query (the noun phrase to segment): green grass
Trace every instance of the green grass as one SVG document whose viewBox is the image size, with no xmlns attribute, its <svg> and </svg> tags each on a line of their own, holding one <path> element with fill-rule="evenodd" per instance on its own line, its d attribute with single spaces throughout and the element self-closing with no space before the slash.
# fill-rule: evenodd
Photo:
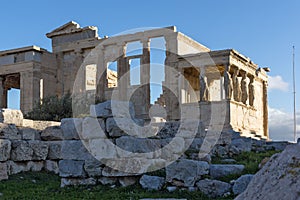
<svg viewBox="0 0 300 200">
<path fill-rule="evenodd" d="M 138 184 L 130 187 L 120 187 L 112 188 L 108 186 L 97 185 L 95 186 L 75 186 L 63 188 L 60 188 L 60 177 L 57 175 L 51 174 L 44 172 L 28 172 L 10 176 L 8 180 L 0 182 L 0 193 L 2 193 L 1 199 L 53 199 L 57 200 L 62 199 L 99 199 L 103 200 L 114 199 L 114 200 L 121 199 L 127 199 L 134 200 L 144 198 L 178 198 L 202 200 L 209 199 L 200 192 L 190 192 L 183 190 L 178 190 L 174 192 L 169 192 L 165 189 L 161 191 L 148 191 L 141 188 Z M 270 157 L 279 151 L 268 151 L 263 153 L 245 152 L 237 156 L 232 157 L 238 162 L 236 163 L 245 165 L 245 168 L 242 174 L 253 174 L 257 172 L 259 163 L 266 157 Z M 231 175 L 220 179 L 220 180 L 228 182 L 239 177 L 241 175 Z M 165 170 L 160 170 L 160 171 L 149 173 L 149 175 L 165 175 Z M 212 163 L 216 164 L 221 162 L 222 158 L 213 158 Z M 222 199 L 233 199 L 233 196 Z"/>
<path fill-rule="evenodd" d="M 236 163 L 233 164 L 241 164 L 245 165 L 245 168 L 241 174 L 235 174 L 229 175 L 225 177 L 220 178 L 219 180 L 223 181 L 228 182 L 232 180 L 237 179 L 240 175 L 247 174 L 255 174 L 258 170 L 259 172 L 259 167 L 258 167 L 262 160 L 267 157 L 271 157 L 274 154 L 279 152 L 280 151 L 271 150 L 269 151 L 263 152 L 259 152 L 259 153 L 251 151 L 252 152 L 242 152 L 241 154 L 231 157 L 236 160 Z M 225 164 L 223 163 L 222 162 L 222 158 L 215 157 L 212 159 L 212 163 L 215 164 Z"/>
<path fill-rule="evenodd" d="M 62 199 L 98 199 L 105 200 L 112 199 L 116 200 L 121 199 L 128 199 L 132 200 L 144 198 L 179 198 L 203 200 L 209 199 L 200 192 L 177 191 L 173 192 L 167 192 L 166 190 L 160 191 L 147 191 L 143 189 L 138 185 L 126 187 L 111 188 L 108 186 L 96 185 L 98 186 L 76 186 L 60 188 L 60 178 L 56 175 L 43 172 L 28 172 L 10 176 L 8 180 L 0 182 L 0 191 L 2 194 L 1 199 L 53 199 L 57 200 Z M 228 197 L 227 199 L 232 199 L 232 197 Z"/>
</svg>

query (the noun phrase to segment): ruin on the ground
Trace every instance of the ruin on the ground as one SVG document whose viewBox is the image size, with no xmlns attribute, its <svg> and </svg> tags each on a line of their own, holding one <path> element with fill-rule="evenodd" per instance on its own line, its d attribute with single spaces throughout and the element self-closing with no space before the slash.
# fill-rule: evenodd
<svg viewBox="0 0 300 200">
<path fill-rule="evenodd" d="M 90 26 L 82 28 L 77 23 L 72 21 L 46 34 L 52 41 L 52 52 L 36 46 L 0 51 L 0 104 L 2 108 L 7 108 L 7 93 L 10 88 L 20 88 L 20 107 L 23 113 L 31 111 L 35 103 L 47 96 L 56 95 L 61 96 L 69 92 L 74 92 L 73 88 L 77 73 L 76 73 L 83 64 L 85 75 L 81 84 L 76 87 L 76 92 L 96 91 L 96 99 L 101 102 L 111 99 L 112 91 L 118 91 L 120 100 L 128 100 L 128 95 L 134 104 L 137 117 L 145 119 L 149 118 L 148 113 L 153 102 L 166 108 L 167 120 L 180 120 L 180 107 L 187 105 L 197 105 L 200 110 L 199 118 L 207 128 L 215 125 L 210 123 L 212 105 L 221 104 L 225 106 L 226 110 L 220 110 L 220 114 L 224 117 L 224 129 L 232 129 L 240 132 L 246 136 L 268 139 L 268 134 L 267 69 L 260 68 L 249 59 L 236 51 L 231 49 L 213 51 L 176 30 L 176 27 L 161 28 L 141 31 L 113 36 L 100 38 L 97 32 L 97 27 Z M 165 59 L 162 65 L 164 73 L 164 79 L 161 83 L 161 92 L 156 101 L 151 102 L 151 92 L 150 78 L 156 75 L 151 73 L 151 41 L 157 38 L 161 38 L 165 41 L 164 53 Z M 137 62 L 140 67 L 138 80 L 133 85 L 130 78 L 121 78 L 126 74 L 130 74 L 132 62 Z M 98 64 L 85 62 L 85 58 L 96 48 L 100 49 L 97 54 Z M 130 43 L 136 43 L 141 46 L 141 50 L 127 55 L 126 49 Z M 115 65 L 115 71 L 108 66 L 113 64 Z M 168 70 L 166 66 L 176 71 Z"/>
</svg>

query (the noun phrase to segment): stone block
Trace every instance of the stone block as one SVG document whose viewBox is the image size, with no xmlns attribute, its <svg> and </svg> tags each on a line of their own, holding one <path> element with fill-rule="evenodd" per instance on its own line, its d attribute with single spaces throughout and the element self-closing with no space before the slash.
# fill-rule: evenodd
<svg viewBox="0 0 300 200">
<path fill-rule="evenodd" d="M 172 121 L 170 122 L 160 123 L 156 123 L 152 125 L 157 126 L 159 127 L 159 131 L 157 135 L 158 136 L 163 139 L 168 138 L 173 138 L 178 132 L 180 126 L 180 122 L 176 121 Z"/>
<path fill-rule="evenodd" d="M 122 187 L 126 187 L 132 185 L 133 185 L 137 182 L 138 178 L 139 177 L 120 177 L 119 180 L 119 182 Z"/>
<path fill-rule="evenodd" d="M 209 172 L 211 177 L 214 178 L 218 178 L 226 176 L 233 174 L 241 174 L 245 167 L 244 165 L 232 164 L 211 164 L 210 167 L 210 172 Z"/>
<path fill-rule="evenodd" d="M 33 172 L 42 171 L 44 168 L 44 161 L 28 161 L 27 164 L 26 169 L 25 167 L 26 171 L 35 171 Z"/>
<path fill-rule="evenodd" d="M 236 139 L 232 140 L 230 145 L 232 148 L 232 146 L 238 149 L 240 153 L 241 152 L 250 152 L 252 148 L 252 143 L 251 138 L 238 138 L 240 139 Z"/>
<path fill-rule="evenodd" d="M 58 162 L 57 161 L 47 160 L 45 161 L 45 165 L 44 167 L 46 171 L 55 173 L 56 174 L 60 173 L 59 172 Z"/>
<path fill-rule="evenodd" d="M 94 139 L 103 138 L 107 138 L 106 134 L 105 133 L 105 123 L 103 119 L 99 118 L 99 119 L 91 117 L 85 117 L 82 123 L 82 129 L 81 138 L 84 139 Z"/>
<path fill-rule="evenodd" d="M 188 139 L 192 139 L 197 136 L 199 127 L 200 121 L 196 119 L 182 119 L 180 122 L 180 126 L 177 134 L 175 135 Z"/>
<path fill-rule="evenodd" d="M 12 141 L 11 156 L 11 160 L 14 161 L 23 161 L 32 160 L 33 152 L 33 150 L 30 145 L 27 141 L 15 140 L 16 141 Z"/>
<path fill-rule="evenodd" d="M 48 144 L 46 142 L 35 140 L 30 140 L 32 141 L 28 141 L 29 146 L 32 148 L 33 152 L 32 156 L 32 160 L 46 160 L 46 158 L 48 154 Z"/>
<path fill-rule="evenodd" d="M 29 171 L 27 167 L 27 162 L 21 162 L 7 161 L 7 166 L 9 175 L 15 174 L 26 171 Z"/>
<path fill-rule="evenodd" d="M 23 124 L 23 115 L 21 111 L 19 110 L 4 109 L 0 109 L 0 121 L 1 123 L 14 124 L 17 126 L 22 126 Z"/>
<path fill-rule="evenodd" d="M 110 100 L 105 102 L 90 106 L 90 115 L 93 117 L 106 118 L 115 116 L 114 117 L 130 118 L 135 116 L 134 106 L 133 106 L 132 102 L 124 101 Z"/>
<path fill-rule="evenodd" d="M 90 160 L 86 160 L 84 165 L 84 169 L 86 173 L 87 173 L 89 177 L 98 177 L 102 175 L 102 163 L 99 161 L 95 159 L 88 159 Z"/>
<path fill-rule="evenodd" d="M 271 142 L 267 142 L 267 146 L 271 148 L 272 149 L 276 150 L 277 151 L 283 151 L 289 144 L 289 142 L 283 141 L 273 141 Z"/>
<path fill-rule="evenodd" d="M 65 118 L 61 120 L 61 127 L 64 140 L 69 140 L 80 139 L 79 136 L 82 130 L 82 119 L 80 118 Z"/>
<path fill-rule="evenodd" d="M 27 119 L 23 119 L 23 127 L 33 128 L 34 127 L 33 123 L 34 124 L 33 120 Z"/>
<path fill-rule="evenodd" d="M 145 134 L 147 136 L 143 131 L 145 131 L 146 129 L 143 130 L 142 127 L 143 121 L 129 118 L 125 118 L 115 117 L 113 118 L 107 118 L 106 123 L 106 131 L 107 131 L 109 136 L 112 137 L 118 137 L 127 135 L 136 136 L 141 136 Z"/>
<path fill-rule="evenodd" d="M 0 123 L 0 139 L 7 139 L 14 140 L 18 140 L 22 139 L 22 137 L 17 128 L 15 124 L 10 124 Z"/>
<path fill-rule="evenodd" d="M 216 180 L 204 179 L 206 180 L 201 180 L 198 182 L 196 184 L 199 190 L 204 194 L 211 198 L 223 197 L 225 194 L 231 191 L 231 185 L 228 183 Z"/>
<path fill-rule="evenodd" d="M 114 119 L 114 118 L 110 118 L 112 117 L 106 119 L 106 130 L 108 133 L 110 137 L 118 137 L 128 135 L 128 131 L 127 129 L 123 130 L 123 129 L 119 127 Z M 131 119 L 122 118 L 118 118 L 120 119 L 117 119 L 119 123 L 125 124 L 124 123 L 128 124 Z"/>
<path fill-rule="evenodd" d="M 246 174 L 244 175 L 243 175 L 237 179 L 234 183 L 232 190 L 234 194 L 234 195 L 238 195 L 245 191 L 248 185 L 252 179 L 254 175 L 250 174 Z"/>
<path fill-rule="evenodd" d="M 115 170 L 109 167 L 104 167 L 102 171 L 102 175 L 105 177 L 120 177 L 131 176 L 135 176 L 139 174 L 128 173 L 123 171 L 121 171 Z"/>
<path fill-rule="evenodd" d="M 0 161 L 8 161 L 6 160 L 10 159 L 11 148 L 11 144 L 10 140 L 0 139 Z"/>
<path fill-rule="evenodd" d="M 41 135 L 41 139 L 47 141 L 51 141 L 62 140 L 64 139 L 62 131 L 60 127 L 61 126 L 52 126 L 48 127 L 42 131 Z"/>
<path fill-rule="evenodd" d="M 228 151 L 233 152 L 231 151 L 230 151 L 228 146 L 215 145 L 212 150 L 211 152 L 216 156 L 219 157 L 227 157 L 227 154 L 230 152 Z M 235 147 L 233 148 L 235 148 L 237 152 L 241 152 Z M 232 148 L 231 149 L 232 151 Z"/>
<path fill-rule="evenodd" d="M 36 171 L 42 171 L 44 168 L 44 161 L 26 161 L 21 162 L 7 161 L 9 175 L 14 174 L 21 173 L 19 172 Z"/>
<path fill-rule="evenodd" d="M 96 185 L 96 179 L 92 178 L 63 178 L 61 179 L 61 183 L 60 187 L 70 186 L 85 185 Z"/>
<path fill-rule="evenodd" d="M 165 182 L 165 178 L 156 176 L 143 175 L 140 179 L 139 182 L 144 189 L 151 190 L 160 190 L 164 184 Z"/>
<path fill-rule="evenodd" d="M 41 140 L 41 137 L 40 132 L 35 129 L 27 127 L 20 127 L 18 128 L 20 133 L 22 136 L 22 140 Z"/>
<path fill-rule="evenodd" d="M 170 153 L 173 154 L 180 154 L 182 155 L 187 148 L 191 142 L 192 141 L 185 140 L 184 138 L 180 137 L 173 137 L 175 138 L 166 139 L 162 140 L 162 147 L 163 145 L 164 149 L 162 149 L 162 154 L 165 154 L 162 156 L 166 158 L 167 160 L 168 158 L 168 156 L 166 156 Z"/>
<path fill-rule="evenodd" d="M 204 140 L 203 138 L 194 138 L 193 141 L 192 141 L 190 146 L 189 149 L 193 150 L 200 151 L 202 145 Z"/>
<path fill-rule="evenodd" d="M 135 153 L 149 153 L 160 149 L 161 147 L 161 141 L 158 139 L 140 138 L 138 138 L 130 136 L 124 136 L 116 139 L 116 144 L 118 147 L 130 152 Z"/>
<path fill-rule="evenodd" d="M 182 182 L 182 186 L 189 187 L 194 186 L 195 182 L 201 179 L 202 176 L 208 174 L 209 172 L 209 164 L 206 162 L 202 161 L 198 161 L 183 159 L 181 159 L 174 162 L 168 166 L 166 168 L 166 181 L 171 183 L 175 181 L 179 181 Z"/>
<path fill-rule="evenodd" d="M 7 180 L 8 178 L 8 173 L 7 168 L 8 170 L 7 163 L 5 162 L 0 162 L 0 181 L 3 180 Z"/>
<path fill-rule="evenodd" d="M 61 154 L 62 145 L 63 141 L 51 141 L 47 142 L 48 144 L 48 154 L 47 159 L 54 160 L 62 159 L 62 152 Z"/>
<path fill-rule="evenodd" d="M 113 185 L 117 183 L 118 179 L 115 177 L 100 177 L 98 180 L 98 182 L 102 184 L 103 185 Z"/>
<path fill-rule="evenodd" d="M 61 154 L 62 159 L 77 160 L 84 160 L 92 158 L 92 156 L 89 151 L 88 151 L 84 145 L 81 140 L 64 140 L 66 141 L 62 141 Z"/>
<path fill-rule="evenodd" d="M 34 120 L 33 123 L 33 127 L 30 127 L 38 130 L 43 130 L 47 128 L 48 127 L 56 126 L 60 126 L 61 122 L 51 121 L 42 121 Z"/>
<path fill-rule="evenodd" d="M 59 162 L 59 175 L 62 177 L 83 177 L 85 176 L 84 167 L 84 161 L 68 160 L 62 160 L 60 161 Z"/>
<path fill-rule="evenodd" d="M 227 145 L 231 143 L 232 139 L 232 134 L 228 132 L 221 132 L 220 135 L 218 135 L 216 136 L 219 137 L 216 144 L 223 145 Z M 246 137 L 245 139 L 244 137 L 246 143 L 247 142 L 248 142 Z M 218 132 L 217 132 L 217 134 L 220 134 Z M 251 144 L 251 139 L 250 142 Z"/>
<path fill-rule="evenodd" d="M 114 145 L 112 140 L 106 139 L 93 139 L 89 141 L 89 143 L 90 157 L 93 156 L 97 159 L 99 160 L 106 159 L 112 159 L 117 158 L 117 151 L 115 145 Z"/>
</svg>

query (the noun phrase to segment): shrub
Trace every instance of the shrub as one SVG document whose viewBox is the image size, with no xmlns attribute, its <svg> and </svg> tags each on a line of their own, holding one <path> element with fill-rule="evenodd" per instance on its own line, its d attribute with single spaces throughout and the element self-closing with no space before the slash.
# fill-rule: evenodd
<svg viewBox="0 0 300 200">
<path fill-rule="evenodd" d="M 40 102 L 36 103 L 32 111 L 31 111 L 26 114 L 25 113 L 25 118 L 29 119 L 38 120 L 59 121 L 61 121 L 61 119 L 66 118 L 72 117 L 72 101 L 71 94 L 67 94 L 62 96 L 63 97 L 53 96 L 45 97 L 40 104 Z"/>
</svg>

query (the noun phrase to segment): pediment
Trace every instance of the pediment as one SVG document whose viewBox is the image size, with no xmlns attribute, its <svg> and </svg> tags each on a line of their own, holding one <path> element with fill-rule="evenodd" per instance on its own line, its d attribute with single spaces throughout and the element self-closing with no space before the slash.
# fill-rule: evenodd
<svg viewBox="0 0 300 200">
<path fill-rule="evenodd" d="M 46 34 L 47 37 L 50 38 L 55 36 L 67 34 L 69 33 L 81 31 L 83 29 L 81 29 L 79 24 L 73 21 L 71 21 L 55 29 L 49 33 Z"/>
</svg>

